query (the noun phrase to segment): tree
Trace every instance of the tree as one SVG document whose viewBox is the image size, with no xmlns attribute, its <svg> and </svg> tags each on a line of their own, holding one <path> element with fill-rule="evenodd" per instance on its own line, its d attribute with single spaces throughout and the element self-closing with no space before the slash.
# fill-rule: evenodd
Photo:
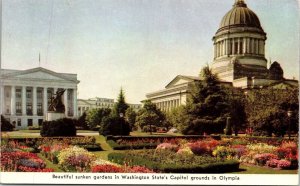
<svg viewBox="0 0 300 186">
<path fill-rule="evenodd" d="M 151 103 L 152 102 L 148 100 L 146 101 L 145 102 L 143 107 L 138 113 L 136 119 L 136 124 L 142 131 L 148 130 L 151 132 L 153 131 L 151 130 L 155 127 L 161 126 L 164 121 L 165 121 L 165 117 L 163 113 L 157 108 L 155 104 Z"/>
<path fill-rule="evenodd" d="M 86 118 L 87 115 L 85 111 L 78 119 L 76 123 L 76 125 L 77 127 L 85 130 L 89 129 L 89 126 L 87 125 Z"/>
<path fill-rule="evenodd" d="M 95 128 L 101 124 L 103 118 L 106 116 L 110 115 L 111 111 L 111 109 L 107 108 L 98 108 L 96 109 L 92 109 L 87 112 L 86 120 L 87 124 L 90 129 L 94 129 Z"/>
<path fill-rule="evenodd" d="M 277 136 L 283 136 L 288 129 L 288 125 L 291 120 L 291 131 L 298 132 L 299 119 L 299 103 L 298 96 L 299 92 L 298 88 L 293 88 L 284 90 L 280 89 L 264 88 L 266 89 L 258 89 L 248 90 L 246 95 L 245 106 L 248 124 L 253 130 L 255 135 L 262 135 L 271 136 L 273 133 Z M 288 110 L 294 111 L 290 119 L 287 114 Z"/>
<path fill-rule="evenodd" d="M 99 134 L 102 135 L 106 136 L 109 135 L 129 135 L 130 131 L 130 128 L 128 122 L 125 121 L 124 118 L 122 118 L 118 116 L 112 115 L 110 115 L 103 118 L 102 123 L 99 130 Z"/>
<path fill-rule="evenodd" d="M 122 88 L 121 88 L 117 101 L 117 102 L 114 107 L 114 114 L 118 116 L 120 116 L 120 114 L 121 114 L 125 115 L 126 111 L 129 107 L 130 106 L 126 103 L 125 98 L 124 92 Z"/>
<path fill-rule="evenodd" d="M 135 112 L 133 108 L 128 108 L 126 111 L 125 116 L 126 120 L 129 124 L 131 130 L 133 130 L 135 125 L 137 113 Z"/>
<path fill-rule="evenodd" d="M 230 105 L 228 100 L 228 96 L 225 88 L 220 84 L 216 75 L 212 73 L 211 69 L 207 66 L 201 70 L 200 75 L 200 81 L 195 82 L 191 88 L 190 94 L 186 105 L 182 111 L 183 113 L 179 114 L 184 117 L 181 119 L 183 123 L 180 129 L 183 134 L 192 134 L 215 133 L 223 133 L 224 127 L 225 129 L 226 118 L 230 116 Z"/>
<path fill-rule="evenodd" d="M 1 131 L 11 131 L 15 128 L 14 127 L 9 121 L 5 119 L 3 115 L 1 115 Z"/>
</svg>

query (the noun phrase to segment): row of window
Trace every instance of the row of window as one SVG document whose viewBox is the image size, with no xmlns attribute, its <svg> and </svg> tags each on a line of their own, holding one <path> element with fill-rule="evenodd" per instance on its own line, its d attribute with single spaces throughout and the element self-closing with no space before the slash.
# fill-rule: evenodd
<svg viewBox="0 0 300 186">
<path fill-rule="evenodd" d="M 18 126 L 22 126 L 22 122 L 20 121 L 23 121 L 19 118 L 18 117 L 17 121 L 13 121 L 12 123 L 15 127 L 17 125 Z M 27 119 L 27 125 L 28 127 L 33 126 L 33 119 Z M 43 122 L 43 119 L 38 119 L 38 125 L 41 126 Z"/>
</svg>

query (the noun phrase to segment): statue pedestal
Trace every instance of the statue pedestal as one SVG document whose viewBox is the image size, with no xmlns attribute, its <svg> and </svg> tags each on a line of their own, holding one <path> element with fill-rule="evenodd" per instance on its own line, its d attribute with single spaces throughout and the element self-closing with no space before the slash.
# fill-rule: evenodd
<svg viewBox="0 0 300 186">
<path fill-rule="evenodd" d="M 46 119 L 47 121 L 51 121 L 59 119 L 65 118 L 65 113 L 50 112 L 48 112 L 47 115 Z"/>
</svg>

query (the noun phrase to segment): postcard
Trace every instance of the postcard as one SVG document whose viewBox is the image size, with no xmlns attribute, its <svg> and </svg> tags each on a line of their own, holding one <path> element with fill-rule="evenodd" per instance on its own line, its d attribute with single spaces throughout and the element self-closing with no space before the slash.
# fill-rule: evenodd
<svg viewBox="0 0 300 186">
<path fill-rule="evenodd" d="M 142 0 L 1 0 L 0 112 L 1 118 L 1 184 L 103 184 L 198 185 L 298 185 L 299 115 L 299 1 L 293 0 Z"/>
</svg>

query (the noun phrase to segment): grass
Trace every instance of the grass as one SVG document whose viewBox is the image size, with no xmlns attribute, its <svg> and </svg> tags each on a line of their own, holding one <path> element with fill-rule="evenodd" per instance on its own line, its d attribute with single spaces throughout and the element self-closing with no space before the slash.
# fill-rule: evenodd
<svg viewBox="0 0 300 186">
<path fill-rule="evenodd" d="M 138 131 L 137 131 L 130 132 L 130 135 L 133 136 L 182 136 L 182 134 L 176 133 L 159 133 L 153 132 L 152 135 L 149 134 L 151 133 L 142 132 Z"/>
<path fill-rule="evenodd" d="M 57 164 L 54 164 L 46 158 L 39 153 L 37 153 L 38 157 L 42 159 L 46 164 L 46 168 L 50 168 L 54 169 L 54 172 L 63 172 L 61 169 L 60 170 Z"/>
<path fill-rule="evenodd" d="M 257 166 L 253 165 L 250 165 L 240 164 L 240 171 L 236 172 L 232 172 L 229 174 L 298 174 L 298 170 L 283 170 L 275 169 L 264 167 Z"/>
</svg>

